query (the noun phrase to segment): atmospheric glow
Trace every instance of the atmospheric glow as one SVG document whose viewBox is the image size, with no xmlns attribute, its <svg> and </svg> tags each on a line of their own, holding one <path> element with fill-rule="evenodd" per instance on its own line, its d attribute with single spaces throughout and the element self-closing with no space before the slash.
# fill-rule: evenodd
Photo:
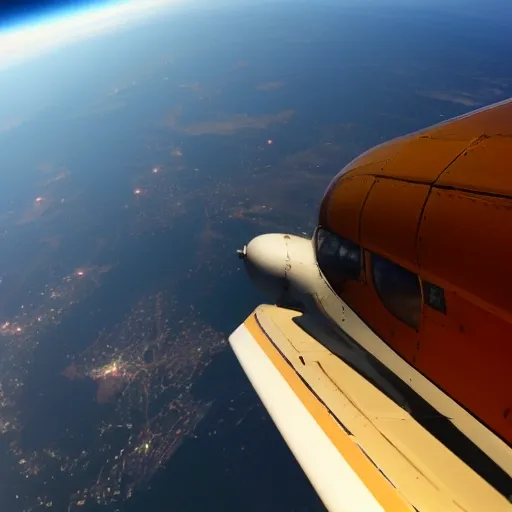
<svg viewBox="0 0 512 512">
<path fill-rule="evenodd" d="M 8 67 L 61 46 L 103 33 L 122 28 L 129 23 L 133 24 L 138 21 L 145 21 L 163 8 L 185 3 L 185 0 L 132 0 L 119 2 L 103 7 L 69 12 L 63 15 L 46 18 L 40 21 L 13 27 L 0 33 L 0 69 Z"/>
</svg>

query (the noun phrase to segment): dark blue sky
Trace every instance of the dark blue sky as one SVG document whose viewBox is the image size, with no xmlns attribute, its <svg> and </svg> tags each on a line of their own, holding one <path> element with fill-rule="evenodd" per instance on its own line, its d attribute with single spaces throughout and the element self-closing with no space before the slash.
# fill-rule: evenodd
<svg viewBox="0 0 512 512">
<path fill-rule="evenodd" d="M 111 2 L 108 0 L 9 0 L 0 1 L 0 26 L 8 25 L 15 22 L 19 22 L 32 17 L 37 17 L 62 9 L 67 9 L 75 7 L 90 6 L 96 4 L 106 4 Z"/>
</svg>

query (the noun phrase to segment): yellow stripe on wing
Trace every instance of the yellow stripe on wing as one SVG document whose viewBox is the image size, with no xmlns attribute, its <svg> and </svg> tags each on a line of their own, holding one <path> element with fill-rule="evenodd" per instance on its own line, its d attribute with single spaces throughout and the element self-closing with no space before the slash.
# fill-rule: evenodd
<svg viewBox="0 0 512 512">
<path fill-rule="evenodd" d="M 372 463 L 333 418 L 330 412 L 315 396 L 302 381 L 290 364 L 281 355 L 257 322 L 255 315 L 251 315 L 244 323 L 245 326 L 272 363 L 280 373 L 317 423 L 322 429 L 341 455 L 351 467 L 386 512 L 409 512 L 413 510 L 398 492 Z"/>
</svg>

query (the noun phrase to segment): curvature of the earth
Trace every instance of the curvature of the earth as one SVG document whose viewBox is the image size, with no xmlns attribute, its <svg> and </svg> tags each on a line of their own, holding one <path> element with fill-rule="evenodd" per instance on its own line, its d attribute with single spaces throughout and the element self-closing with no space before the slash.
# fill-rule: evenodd
<svg viewBox="0 0 512 512">
<path fill-rule="evenodd" d="M 56 48 L 14 66 L 0 60 L 0 438 L 0 494 L 3 510 L 255 511 L 322 510 L 322 506 L 257 399 L 227 347 L 227 336 L 263 298 L 250 286 L 234 251 L 258 232 L 279 231 L 309 234 L 315 224 L 318 203 L 332 176 L 355 155 L 376 143 L 509 96 L 512 82 L 510 11 L 500 2 L 485 12 L 432 4 L 408 6 L 401 3 L 275 2 L 202 3 L 140 13 L 127 24 Z"/>
</svg>

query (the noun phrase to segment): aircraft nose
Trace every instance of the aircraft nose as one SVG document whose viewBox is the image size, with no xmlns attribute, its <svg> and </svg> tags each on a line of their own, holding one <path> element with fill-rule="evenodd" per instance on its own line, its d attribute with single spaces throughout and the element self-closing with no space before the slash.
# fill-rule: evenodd
<svg viewBox="0 0 512 512">
<path fill-rule="evenodd" d="M 266 296 L 269 300 L 280 305 L 291 307 L 296 307 L 304 305 L 305 295 L 311 295 L 311 289 L 315 289 L 319 275 L 311 239 L 285 234 L 265 234 L 257 237 L 250 241 L 243 249 L 238 251 L 239 257 L 243 259 L 249 276 L 253 282 Z"/>
<path fill-rule="evenodd" d="M 239 257 L 243 259 L 249 276 L 258 289 L 264 293 L 268 299 L 278 302 L 286 292 L 287 288 L 286 271 L 287 260 L 289 259 L 287 248 L 287 236 L 289 240 L 289 235 L 277 234 L 264 234 L 256 237 L 249 242 L 243 249 L 238 251 Z"/>
</svg>

